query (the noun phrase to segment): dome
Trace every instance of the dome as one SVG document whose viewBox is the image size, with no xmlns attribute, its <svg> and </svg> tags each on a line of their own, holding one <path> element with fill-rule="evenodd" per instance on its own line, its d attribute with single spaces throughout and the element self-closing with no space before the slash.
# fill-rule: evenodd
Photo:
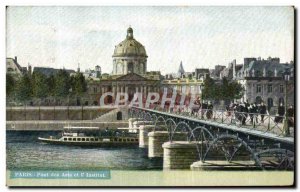
<svg viewBox="0 0 300 192">
<path fill-rule="evenodd" d="M 146 53 L 145 48 L 142 44 L 135 40 L 133 36 L 133 30 L 130 26 L 127 30 L 127 35 L 126 39 L 115 46 L 115 48 L 113 56 L 114 57 L 138 56 L 147 57 Z"/>
</svg>

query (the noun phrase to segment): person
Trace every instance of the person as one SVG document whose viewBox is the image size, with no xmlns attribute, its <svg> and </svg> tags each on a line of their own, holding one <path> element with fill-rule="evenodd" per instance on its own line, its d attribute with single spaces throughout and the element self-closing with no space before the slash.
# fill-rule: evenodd
<svg viewBox="0 0 300 192">
<path fill-rule="evenodd" d="M 204 116 L 205 113 L 207 109 L 208 104 L 207 106 L 207 101 L 205 101 L 202 106 L 201 113 L 201 117 L 203 120 Z"/>
<path fill-rule="evenodd" d="M 252 109 L 253 116 L 255 117 L 255 122 L 258 123 L 258 114 L 257 116 L 258 110 L 258 105 L 257 107 L 256 103 L 254 103 Z"/>
<path fill-rule="evenodd" d="M 207 119 L 211 119 L 213 115 L 213 106 L 211 102 L 209 102 L 207 107 L 207 111 L 206 115 Z"/>
<path fill-rule="evenodd" d="M 253 124 L 253 114 L 254 116 L 253 111 L 253 104 L 251 103 L 248 108 L 250 119 L 251 124 Z"/>
<path fill-rule="evenodd" d="M 246 125 L 246 120 L 248 116 L 248 106 L 249 108 L 248 103 L 244 102 L 244 104 L 242 106 L 242 125 Z"/>
<path fill-rule="evenodd" d="M 261 122 L 264 123 L 264 117 L 267 112 L 267 109 L 265 104 L 263 103 L 265 102 L 262 102 L 260 107 L 259 110 L 261 117 Z"/>
<path fill-rule="evenodd" d="M 285 114 L 285 109 L 282 103 L 280 103 L 280 105 L 278 107 L 278 116 L 275 117 L 275 122 L 277 123 L 281 122 L 279 123 L 282 123 L 284 114 Z"/>
<path fill-rule="evenodd" d="M 287 110 L 288 123 L 288 127 L 294 127 L 294 110 L 292 105 L 290 105 L 290 106 Z"/>
</svg>

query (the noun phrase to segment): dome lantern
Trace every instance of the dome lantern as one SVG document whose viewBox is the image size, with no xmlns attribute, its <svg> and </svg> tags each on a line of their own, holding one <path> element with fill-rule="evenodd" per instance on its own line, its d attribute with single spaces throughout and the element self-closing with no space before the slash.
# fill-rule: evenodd
<svg viewBox="0 0 300 192">
<path fill-rule="evenodd" d="M 133 30 L 129 25 L 129 28 L 127 30 L 127 39 L 133 39 Z"/>
</svg>

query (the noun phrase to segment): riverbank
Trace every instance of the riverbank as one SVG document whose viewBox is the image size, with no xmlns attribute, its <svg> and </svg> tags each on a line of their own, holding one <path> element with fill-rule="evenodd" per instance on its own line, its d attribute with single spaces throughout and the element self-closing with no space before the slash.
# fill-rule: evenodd
<svg viewBox="0 0 300 192">
<path fill-rule="evenodd" d="M 72 121 L 6 121 L 6 130 L 13 131 L 58 131 L 63 130 L 64 125 L 65 126 L 71 126 L 92 127 L 99 127 L 99 129 L 106 129 L 104 128 L 114 129 L 128 127 L 128 121 L 108 122 L 101 122 L 86 120 L 74 120 Z"/>
</svg>

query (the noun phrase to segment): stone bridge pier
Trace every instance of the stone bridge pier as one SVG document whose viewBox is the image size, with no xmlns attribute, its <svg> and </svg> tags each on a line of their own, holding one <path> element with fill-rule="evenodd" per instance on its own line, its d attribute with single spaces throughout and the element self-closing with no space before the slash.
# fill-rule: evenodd
<svg viewBox="0 0 300 192">
<path fill-rule="evenodd" d="M 150 158 L 159 157 L 163 157 L 164 152 L 163 147 L 162 147 L 164 143 L 169 141 L 170 139 L 169 132 L 167 131 L 153 131 L 148 133 L 148 157 Z M 173 139 L 176 140 L 181 141 L 179 140 L 185 141 L 187 137 L 187 134 L 185 133 L 177 132 L 173 134 Z"/>
<path fill-rule="evenodd" d="M 153 125 L 140 125 L 139 128 L 139 146 L 140 148 L 144 148 L 148 147 L 148 133 L 152 131 L 153 130 L 155 126 Z"/>
</svg>

